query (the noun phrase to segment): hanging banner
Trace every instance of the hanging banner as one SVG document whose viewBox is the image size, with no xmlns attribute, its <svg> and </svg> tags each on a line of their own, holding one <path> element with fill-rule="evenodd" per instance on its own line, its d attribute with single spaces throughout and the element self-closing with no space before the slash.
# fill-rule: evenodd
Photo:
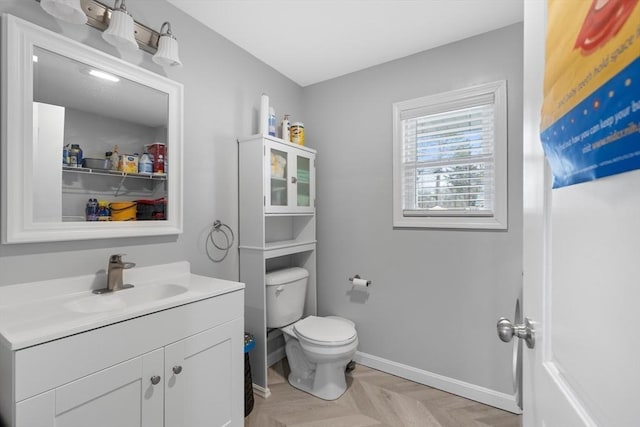
<svg viewBox="0 0 640 427">
<path fill-rule="evenodd" d="M 541 123 L 541 138 L 544 150 L 554 177 L 554 189 L 640 168 L 640 11 L 639 0 L 548 0 L 548 11 L 544 92 Z"/>
</svg>

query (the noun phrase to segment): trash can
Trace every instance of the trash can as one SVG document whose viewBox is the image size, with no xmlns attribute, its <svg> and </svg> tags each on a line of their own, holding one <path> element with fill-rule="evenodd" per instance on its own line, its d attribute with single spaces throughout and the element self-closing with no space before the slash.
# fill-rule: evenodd
<svg viewBox="0 0 640 427">
<path fill-rule="evenodd" d="M 255 347 L 255 340 L 254 336 L 248 333 L 245 333 L 244 338 L 245 379 L 245 394 L 244 417 L 248 416 L 251 412 L 254 406 L 254 399 L 252 381 L 250 362 L 249 355 L 249 351 Z"/>
</svg>

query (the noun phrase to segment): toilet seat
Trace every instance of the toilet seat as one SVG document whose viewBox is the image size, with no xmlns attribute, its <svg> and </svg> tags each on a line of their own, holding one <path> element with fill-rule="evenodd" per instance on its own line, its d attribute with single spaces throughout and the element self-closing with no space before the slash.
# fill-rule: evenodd
<svg viewBox="0 0 640 427">
<path fill-rule="evenodd" d="M 324 346 L 339 346 L 349 344 L 353 342 L 357 339 L 357 334 L 353 325 L 340 319 L 313 316 L 309 316 L 293 324 L 293 330 L 298 338 L 313 344 Z"/>
</svg>

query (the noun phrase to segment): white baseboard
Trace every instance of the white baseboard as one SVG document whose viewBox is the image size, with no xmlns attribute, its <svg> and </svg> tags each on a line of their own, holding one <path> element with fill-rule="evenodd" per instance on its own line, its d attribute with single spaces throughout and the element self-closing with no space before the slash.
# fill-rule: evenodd
<svg viewBox="0 0 640 427">
<path fill-rule="evenodd" d="M 521 414 L 522 410 L 518 407 L 514 396 L 503 393 L 426 371 L 358 351 L 354 357 L 356 362 L 365 366 L 400 377 L 441 390 L 516 414 Z"/>
<path fill-rule="evenodd" d="M 281 360 L 286 357 L 285 347 L 280 347 L 267 354 L 267 367 L 270 367 Z"/>
<path fill-rule="evenodd" d="M 270 390 L 268 388 L 264 388 L 254 383 L 252 384 L 254 393 L 263 398 L 268 398 L 271 394 Z"/>
</svg>

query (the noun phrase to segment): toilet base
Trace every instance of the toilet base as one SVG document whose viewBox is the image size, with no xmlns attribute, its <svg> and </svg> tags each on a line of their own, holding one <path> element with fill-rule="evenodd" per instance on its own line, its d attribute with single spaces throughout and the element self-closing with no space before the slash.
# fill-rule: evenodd
<svg viewBox="0 0 640 427">
<path fill-rule="evenodd" d="M 288 377 L 289 383 L 296 388 L 319 398 L 326 400 L 336 400 L 346 392 L 347 388 L 345 373 L 345 363 L 323 363 L 316 366 L 316 371 L 314 375 L 306 378 L 302 378 L 291 372 Z"/>
</svg>

